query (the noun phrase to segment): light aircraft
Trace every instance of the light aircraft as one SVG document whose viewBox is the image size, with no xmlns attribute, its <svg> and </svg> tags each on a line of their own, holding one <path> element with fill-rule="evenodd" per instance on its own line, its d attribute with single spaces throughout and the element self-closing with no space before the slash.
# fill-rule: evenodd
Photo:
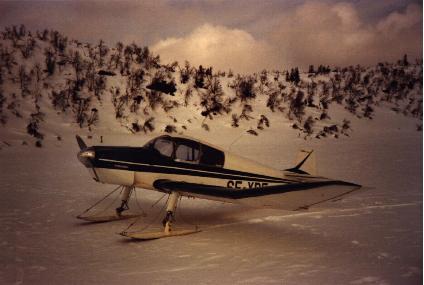
<svg viewBox="0 0 424 285">
<path fill-rule="evenodd" d="M 77 156 L 81 163 L 87 167 L 95 181 L 110 184 L 121 185 L 125 188 L 121 196 L 122 201 L 120 207 L 116 208 L 116 215 L 101 221 L 112 220 L 130 217 L 123 214 L 128 208 L 128 201 L 131 193 L 136 187 L 163 192 L 169 194 L 165 216 L 163 220 L 163 230 L 148 233 L 138 232 L 132 233 L 124 232 L 120 234 L 131 238 L 145 240 L 193 233 L 199 230 L 173 230 L 171 226 L 174 219 L 174 215 L 179 198 L 183 196 L 244 204 L 256 207 L 265 207 L 289 210 L 301 210 L 326 201 L 335 200 L 362 187 L 361 185 L 317 176 L 315 168 L 315 159 L 313 151 L 301 151 L 298 157 L 298 161 L 294 167 L 283 170 L 272 168 L 234 154 L 204 142 L 190 138 L 180 136 L 162 135 L 151 140 L 141 147 L 113 146 L 94 146 L 88 147 L 80 137 L 76 136 L 80 150 Z M 79 217 L 89 221 L 91 217 Z"/>
</svg>

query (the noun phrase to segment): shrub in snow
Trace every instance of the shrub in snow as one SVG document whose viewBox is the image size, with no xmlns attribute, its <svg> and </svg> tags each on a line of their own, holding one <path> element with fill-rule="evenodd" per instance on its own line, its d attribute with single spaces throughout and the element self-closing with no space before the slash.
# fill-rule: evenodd
<svg viewBox="0 0 424 285">
<path fill-rule="evenodd" d="M 296 85 L 298 85 L 300 81 L 300 74 L 298 69 L 297 67 L 293 69 L 292 68 L 290 72 L 287 71 L 286 74 L 286 80 L 287 82 L 291 82 L 295 84 Z"/>
<path fill-rule="evenodd" d="M 186 106 L 187 107 L 189 103 L 190 99 L 193 95 L 192 88 L 189 86 L 186 90 L 184 94 L 184 106 Z"/>
<path fill-rule="evenodd" d="M 105 45 L 103 40 L 101 38 L 97 47 L 98 49 L 98 66 L 102 67 L 104 64 L 106 55 L 108 54 L 109 50 L 109 48 Z"/>
<path fill-rule="evenodd" d="M 222 114 L 223 111 L 229 112 L 229 106 L 224 106 L 223 101 L 223 95 L 224 95 L 221 84 L 218 77 L 214 77 L 210 78 L 207 78 L 207 82 L 205 86 L 207 90 L 201 96 L 200 105 L 205 109 L 201 112 L 202 116 L 208 117 L 212 120 L 212 115 Z"/>
<path fill-rule="evenodd" d="M 238 119 L 237 114 L 232 114 L 232 122 L 231 126 L 236 128 L 239 127 L 239 117 Z"/>
<path fill-rule="evenodd" d="M 162 103 L 163 103 L 162 93 L 153 90 L 151 91 L 146 92 L 146 95 L 149 103 L 149 107 L 153 110 L 155 110 L 158 105 Z"/>
<path fill-rule="evenodd" d="M 29 122 L 27 126 L 27 133 L 34 137 L 40 139 L 41 141 L 44 137 L 44 135 L 43 134 L 39 132 L 39 121 L 33 117 L 32 117 Z"/>
<path fill-rule="evenodd" d="M 45 53 L 45 59 L 46 71 L 49 76 L 53 75 L 55 71 L 56 65 L 56 60 L 54 54 L 52 50 L 48 48 L 46 48 Z"/>
<path fill-rule="evenodd" d="M 145 87 L 149 89 L 161 92 L 174 96 L 177 89 L 176 90 L 176 85 L 174 81 L 173 80 L 169 81 L 169 82 L 164 79 L 162 74 L 161 73 L 157 73 L 149 85 Z"/>
<path fill-rule="evenodd" d="M 176 134 L 176 127 L 172 125 L 167 125 L 164 130 L 166 133 L 173 133 L 175 132 Z"/>
<path fill-rule="evenodd" d="M 275 108 L 277 108 L 279 107 L 281 103 L 281 99 L 278 98 L 280 94 L 277 92 L 271 92 L 267 100 L 266 106 L 273 112 L 275 112 Z"/>
<path fill-rule="evenodd" d="M 325 110 L 320 114 L 320 118 L 318 119 L 323 120 L 330 119 L 330 118 L 326 110 Z"/>
<path fill-rule="evenodd" d="M 298 121 L 301 121 L 304 114 L 305 107 L 304 94 L 303 92 L 299 90 L 294 97 L 290 97 L 290 105 L 289 114 L 294 114 Z"/>
<path fill-rule="evenodd" d="M 4 104 L 6 101 L 6 97 L 3 93 L 1 89 L 0 90 L 0 113 L 2 113 Z"/>
<path fill-rule="evenodd" d="M 51 94 L 51 100 L 52 104 L 55 109 L 59 109 L 64 112 L 65 112 L 68 107 L 70 106 L 69 99 L 69 93 L 63 90 L 57 92 L 53 90 Z"/>
<path fill-rule="evenodd" d="M 248 104 L 245 104 L 243 107 L 242 112 L 239 118 L 240 120 L 243 119 L 247 120 L 252 119 L 253 119 L 253 117 L 249 115 L 253 110 L 252 106 Z"/>
<path fill-rule="evenodd" d="M 210 130 L 209 126 L 205 123 L 201 123 L 203 124 L 201 125 L 204 130 L 209 131 L 210 131 Z"/>
<path fill-rule="evenodd" d="M 185 61 L 185 65 L 184 68 L 179 68 L 180 74 L 180 82 L 183 84 L 185 84 L 189 82 L 192 72 L 192 67 L 191 69 L 190 65 L 188 61 Z"/>
<path fill-rule="evenodd" d="M 242 77 L 238 75 L 233 83 L 231 87 L 233 87 L 235 90 L 237 97 L 241 99 L 242 102 L 248 101 L 248 100 L 256 98 L 256 95 L 255 86 L 256 81 L 255 77 L 251 76 L 244 76 Z"/>
<path fill-rule="evenodd" d="M 202 65 L 200 65 L 198 69 L 195 70 L 194 81 L 194 87 L 197 88 L 204 88 L 205 72 L 205 71 Z"/>
<path fill-rule="evenodd" d="M 30 95 L 29 85 L 31 81 L 31 77 L 26 73 L 25 68 L 22 64 L 20 67 L 19 65 L 19 69 L 18 73 L 19 77 L 18 76 L 21 92 L 21 96 L 24 98 L 29 95 Z"/>
<path fill-rule="evenodd" d="M 258 133 L 254 130 L 250 129 L 246 132 L 248 133 L 255 136 L 258 136 Z"/>
<path fill-rule="evenodd" d="M 57 31 L 52 30 L 50 33 L 50 41 L 55 50 L 56 52 L 57 50 L 60 54 L 64 54 L 65 51 L 68 43 L 68 38 L 62 35 Z"/>
<path fill-rule="evenodd" d="M 0 124 L 5 125 L 6 125 L 7 121 L 7 116 L 3 114 L 0 114 Z"/>
<path fill-rule="evenodd" d="M 16 97 L 13 96 L 15 94 L 12 94 L 12 98 L 13 101 L 8 104 L 7 109 L 14 115 L 19 118 L 22 118 L 22 116 L 18 109 L 20 106 L 19 102 Z"/>
<path fill-rule="evenodd" d="M 95 76 L 94 82 L 94 86 L 93 91 L 94 89 L 94 94 L 100 102 L 101 100 L 101 96 L 106 87 L 106 82 L 103 76 Z"/>
<path fill-rule="evenodd" d="M 344 118 L 343 123 L 341 127 L 341 133 L 347 136 L 348 136 L 348 131 L 351 130 L 350 123 L 350 121 L 346 119 L 345 120 Z"/>
<path fill-rule="evenodd" d="M 164 101 L 163 106 L 162 104 L 163 109 L 166 113 L 170 111 L 170 110 L 174 108 L 178 108 L 180 104 L 176 101 L 175 100 L 171 100 L 169 101 Z"/>
<path fill-rule="evenodd" d="M 91 125 L 95 125 L 98 121 L 99 120 L 98 111 L 96 108 L 92 108 L 91 111 L 91 112 L 87 120 L 87 123 L 90 128 Z"/>
<path fill-rule="evenodd" d="M 137 121 L 133 123 L 132 122 L 131 128 L 132 126 L 132 131 L 135 132 L 139 132 L 141 129 L 139 123 L 138 125 L 138 121 Z"/>
<path fill-rule="evenodd" d="M 372 119 L 373 118 L 373 114 L 374 110 L 370 105 L 366 105 L 363 110 L 363 116 L 366 118 Z"/>
<path fill-rule="evenodd" d="M 263 130 L 264 128 L 264 126 L 269 127 L 270 125 L 270 123 L 267 117 L 263 115 L 261 115 L 259 120 L 258 122 L 257 129 Z"/>
<path fill-rule="evenodd" d="M 155 118 L 151 117 L 147 119 L 144 123 L 142 127 L 142 129 L 145 133 L 154 131 L 155 127 L 154 129 L 154 119 Z"/>
<path fill-rule="evenodd" d="M 312 117 L 310 115 L 305 121 L 303 125 L 303 129 L 304 131 L 307 135 L 311 135 L 313 133 L 313 129 L 314 121 Z"/>
</svg>

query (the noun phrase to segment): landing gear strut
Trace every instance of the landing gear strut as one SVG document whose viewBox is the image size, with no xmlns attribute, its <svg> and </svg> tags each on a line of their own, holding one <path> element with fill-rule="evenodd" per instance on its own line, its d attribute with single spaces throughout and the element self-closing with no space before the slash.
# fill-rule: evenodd
<svg viewBox="0 0 424 285">
<path fill-rule="evenodd" d="M 197 226 L 193 229 L 184 229 L 172 230 L 172 223 L 175 221 L 174 214 L 175 213 L 178 201 L 181 195 L 176 192 L 171 192 L 167 202 L 165 218 L 162 221 L 163 231 L 159 230 L 160 231 L 148 231 L 132 232 L 124 231 L 120 233 L 123 236 L 138 240 L 149 240 L 162 238 L 166 237 L 179 236 L 191 234 L 196 233 L 201 231 L 197 227 Z"/>
<path fill-rule="evenodd" d="M 116 208 L 116 212 L 117 216 L 121 216 L 121 213 L 124 211 L 129 209 L 128 202 L 129 199 L 134 188 L 133 186 L 125 186 L 121 196 L 121 203 L 120 207 Z"/>
<path fill-rule="evenodd" d="M 83 213 L 77 216 L 77 218 L 90 222 L 94 222 L 96 223 L 113 221 L 127 219 L 140 216 L 145 216 L 144 212 L 136 214 L 124 214 L 123 212 L 129 209 L 128 203 L 133 192 L 135 193 L 135 186 L 119 186 L 97 202 L 84 211 Z M 111 210 L 110 208 L 116 201 L 117 197 L 106 208 L 102 209 L 94 208 L 103 202 L 114 193 L 120 190 L 121 194 L 121 203 L 119 207 L 115 209 L 115 213 L 111 213 L 107 210 Z M 141 210 L 142 210 L 137 201 L 135 196 L 136 203 Z M 90 212 L 91 210 L 91 214 L 87 214 Z"/>
<path fill-rule="evenodd" d="M 175 192 L 172 192 L 169 197 L 167 204 L 166 214 L 162 222 L 164 229 L 165 234 L 169 234 L 171 231 L 171 226 L 175 219 L 174 216 L 174 212 L 175 212 L 179 197 L 180 197 L 179 193 Z"/>
</svg>

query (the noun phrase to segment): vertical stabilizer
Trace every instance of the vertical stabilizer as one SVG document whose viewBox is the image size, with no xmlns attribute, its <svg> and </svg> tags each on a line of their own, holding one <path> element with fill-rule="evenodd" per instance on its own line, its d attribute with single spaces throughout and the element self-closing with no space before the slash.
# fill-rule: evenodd
<svg viewBox="0 0 424 285">
<path fill-rule="evenodd" d="M 305 150 L 301 150 L 297 155 L 297 157 L 295 163 L 296 166 L 292 168 L 285 170 L 301 174 L 304 174 L 317 175 L 315 154 L 312 149 L 309 151 Z"/>
</svg>

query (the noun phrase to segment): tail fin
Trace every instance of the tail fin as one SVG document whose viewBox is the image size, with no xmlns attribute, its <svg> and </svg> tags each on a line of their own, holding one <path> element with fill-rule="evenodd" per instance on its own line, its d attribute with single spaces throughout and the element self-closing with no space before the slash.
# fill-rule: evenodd
<svg viewBox="0 0 424 285">
<path fill-rule="evenodd" d="M 302 150 L 297 154 L 296 166 L 292 168 L 285 170 L 292 172 L 302 174 L 317 175 L 316 166 L 315 154 L 312 149 L 311 151 Z"/>
</svg>

